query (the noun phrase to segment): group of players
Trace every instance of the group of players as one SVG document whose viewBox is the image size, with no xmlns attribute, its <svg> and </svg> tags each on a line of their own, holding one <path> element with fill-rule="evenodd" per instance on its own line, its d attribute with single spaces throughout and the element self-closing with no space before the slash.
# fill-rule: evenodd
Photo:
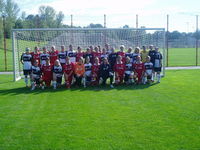
<svg viewBox="0 0 200 150">
<path fill-rule="evenodd" d="M 113 84 L 117 85 L 125 83 L 126 84 L 145 84 L 153 82 L 155 79 L 159 83 L 161 78 L 162 60 L 162 55 L 159 51 L 159 48 L 150 45 L 148 50 L 146 46 L 142 46 L 142 51 L 138 46 L 134 50 L 130 47 L 126 52 L 123 45 L 120 46 L 120 49 L 117 53 L 114 48 L 106 44 L 104 49 L 99 46 L 94 47 L 92 46 L 88 47 L 84 53 L 81 48 L 82 47 L 78 47 L 77 50 L 74 50 L 72 45 L 69 45 L 68 51 L 63 44 L 60 51 L 56 50 L 55 46 L 51 46 L 51 50 L 49 52 L 46 47 L 43 47 L 41 53 L 39 47 L 35 46 L 34 52 L 30 52 L 30 48 L 26 48 L 26 52 L 23 53 L 21 57 L 21 62 L 23 66 L 24 77 L 26 86 L 28 87 L 28 76 L 30 77 L 31 83 L 31 90 L 33 90 L 37 87 L 41 87 L 43 89 L 46 87 L 51 87 L 51 82 L 54 90 L 62 85 L 62 79 L 64 78 L 66 87 L 70 88 L 73 83 L 76 86 L 83 86 L 85 87 L 91 85 L 105 85 L 107 80 L 110 79 L 110 87 L 113 88 Z"/>
</svg>

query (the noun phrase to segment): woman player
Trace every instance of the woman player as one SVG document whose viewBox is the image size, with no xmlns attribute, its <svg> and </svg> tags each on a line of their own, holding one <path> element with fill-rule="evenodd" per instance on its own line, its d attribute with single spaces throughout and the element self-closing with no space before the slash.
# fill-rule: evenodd
<svg viewBox="0 0 200 150">
<path fill-rule="evenodd" d="M 144 69 L 144 64 L 141 60 L 141 57 L 139 56 L 137 56 L 136 62 L 133 64 L 134 74 L 137 82 L 135 83 L 140 84 L 142 83 L 142 78 L 144 73 L 145 67 Z"/>
<path fill-rule="evenodd" d="M 79 61 L 76 63 L 75 62 L 74 70 L 75 76 L 76 82 L 75 80 L 75 85 L 80 87 L 81 85 L 82 80 L 84 76 L 85 70 L 84 61 L 83 57 L 80 57 Z"/>
<path fill-rule="evenodd" d="M 114 66 L 115 78 L 115 83 L 118 84 L 122 84 L 123 82 L 124 77 L 125 67 L 124 63 L 122 61 L 122 56 L 119 55 L 117 58 L 116 63 Z"/>
<path fill-rule="evenodd" d="M 39 61 L 37 60 L 35 60 L 33 67 L 32 65 L 31 79 L 32 84 L 30 85 L 32 86 L 31 90 L 34 90 L 37 85 L 39 87 L 40 86 L 42 82 L 41 75 L 41 73 L 42 75 L 41 70 L 39 66 Z M 43 89 L 44 89 L 43 85 L 42 88 Z"/>
<path fill-rule="evenodd" d="M 54 65 L 52 70 L 53 74 L 53 88 L 56 89 L 56 88 L 61 86 L 62 81 L 63 71 L 62 67 L 58 59 L 56 61 L 55 59 Z"/>
<path fill-rule="evenodd" d="M 70 88 L 71 86 L 74 74 L 74 64 L 70 61 L 70 57 L 67 56 L 66 58 L 66 62 L 63 66 L 64 77 L 65 79 L 66 88 Z"/>
<path fill-rule="evenodd" d="M 50 87 L 51 86 L 52 76 L 52 69 L 53 65 L 51 63 L 50 65 L 50 60 L 48 57 L 46 60 L 46 64 L 45 64 L 41 67 L 42 73 L 42 80 L 44 83 L 43 82 L 43 87 L 45 82 L 45 84 L 46 87 Z"/>
<path fill-rule="evenodd" d="M 92 82 L 91 80 L 92 84 L 93 85 L 98 85 L 99 81 L 99 72 L 100 66 L 99 59 L 100 58 L 96 57 L 95 56 L 94 63 L 92 66 Z"/>
</svg>

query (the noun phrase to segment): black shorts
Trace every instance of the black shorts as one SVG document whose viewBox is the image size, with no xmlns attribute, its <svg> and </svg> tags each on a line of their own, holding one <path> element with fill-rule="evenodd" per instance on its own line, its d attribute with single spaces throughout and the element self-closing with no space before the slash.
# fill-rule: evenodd
<svg viewBox="0 0 200 150">
<path fill-rule="evenodd" d="M 127 82 L 129 80 L 130 76 L 130 74 L 127 74 L 125 73 L 124 81 Z"/>
<path fill-rule="evenodd" d="M 23 74 L 26 76 L 31 74 L 31 70 L 23 70 Z"/>
<path fill-rule="evenodd" d="M 59 84 L 63 83 L 62 82 L 62 77 L 57 77 L 56 82 Z"/>
<path fill-rule="evenodd" d="M 87 82 L 91 82 L 92 77 L 90 76 L 86 76 L 86 80 Z"/>
<path fill-rule="evenodd" d="M 152 75 L 147 75 L 147 79 L 149 80 L 152 79 Z"/>
<path fill-rule="evenodd" d="M 36 84 L 38 85 L 42 82 L 40 82 L 40 78 L 36 78 L 34 79 Z"/>
<path fill-rule="evenodd" d="M 157 72 L 161 72 L 162 68 L 163 67 L 156 67 L 158 68 L 154 67 L 154 71 Z"/>
</svg>

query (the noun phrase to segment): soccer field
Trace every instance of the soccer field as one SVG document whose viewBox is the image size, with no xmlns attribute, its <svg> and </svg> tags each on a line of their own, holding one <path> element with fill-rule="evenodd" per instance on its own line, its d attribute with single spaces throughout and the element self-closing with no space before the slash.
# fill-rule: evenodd
<svg viewBox="0 0 200 150">
<path fill-rule="evenodd" d="M 194 48 L 170 48 L 169 51 L 169 66 L 195 66 L 196 64 L 196 49 Z M 11 50 L 8 50 L 7 53 L 7 57 L 8 71 L 12 71 L 13 70 L 12 63 L 12 54 Z M 0 71 L 5 71 L 4 58 L 4 53 L 3 49 L 0 48 Z M 200 65 L 200 50 L 199 48 L 198 65 Z"/>
<path fill-rule="evenodd" d="M 28 89 L 24 88 L 23 80 L 16 82 L 12 82 L 12 76 L 4 75 L 0 75 L 0 149 L 5 150 L 16 150 L 14 149 L 28 150 L 81 149 L 95 150 L 96 149 L 127 149 L 134 150 L 143 149 L 166 150 L 189 149 L 193 150 L 200 149 L 200 96 L 199 92 L 200 86 L 200 70 L 175 70 L 166 72 L 166 77 L 162 79 L 161 84 L 132 86 L 120 86 L 113 89 L 96 87 L 89 87 L 85 89 L 79 88 L 74 88 L 67 90 L 64 88 L 55 90 L 47 89 L 43 91 L 39 89 L 32 92 Z"/>
</svg>

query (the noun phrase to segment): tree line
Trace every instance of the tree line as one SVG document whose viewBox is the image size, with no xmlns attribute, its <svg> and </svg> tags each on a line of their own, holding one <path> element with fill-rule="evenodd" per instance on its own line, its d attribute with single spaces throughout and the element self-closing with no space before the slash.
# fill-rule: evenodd
<svg viewBox="0 0 200 150">
<path fill-rule="evenodd" d="M 3 34 L 3 16 L 5 19 L 5 27 L 6 37 L 9 38 L 11 37 L 11 29 L 14 28 L 18 29 L 29 28 L 67 28 L 71 27 L 71 26 L 64 24 L 63 21 L 65 16 L 62 11 L 56 12 L 53 7 L 47 6 L 40 6 L 38 12 L 38 14 L 26 14 L 26 12 L 20 12 L 20 9 L 17 3 L 12 0 L 0 0 L 0 41 L 2 40 Z M 168 39 L 170 40 L 188 38 L 194 37 L 200 39 L 200 35 L 199 32 L 189 33 L 182 32 L 182 33 L 178 31 L 174 31 L 172 32 L 168 32 Z M 87 26 L 83 28 L 103 28 L 103 26 L 104 25 L 91 23 Z M 129 28 L 129 25 L 125 25 L 121 28 Z M 79 26 L 72 26 L 76 28 L 82 28 Z"/>
</svg>

